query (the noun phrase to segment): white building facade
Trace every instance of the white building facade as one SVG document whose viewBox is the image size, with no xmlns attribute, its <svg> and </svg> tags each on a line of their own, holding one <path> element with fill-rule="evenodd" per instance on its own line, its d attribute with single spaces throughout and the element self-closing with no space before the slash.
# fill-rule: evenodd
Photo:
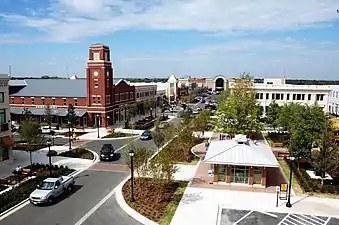
<svg viewBox="0 0 339 225">
<path fill-rule="evenodd" d="M 14 144 L 12 139 L 11 130 L 10 112 L 9 97 L 9 87 L 8 83 L 9 81 L 9 77 L 6 73 L 5 75 L 0 75 L 0 163 L 1 163 L 10 159 L 12 159 L 12 145 Z"/>
</svg>

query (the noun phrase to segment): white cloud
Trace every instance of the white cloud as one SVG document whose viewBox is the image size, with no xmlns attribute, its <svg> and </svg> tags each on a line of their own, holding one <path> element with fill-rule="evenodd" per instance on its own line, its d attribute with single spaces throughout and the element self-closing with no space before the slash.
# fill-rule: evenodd
<svg viewBox="0 0 339 225">
<path fill-rule="evenodd" d="M 63 42 L 70 41 L 76 41 L 83 38 L 107 34 L 119 30 L 132 28 L 145 29 L 178 30 L 194 30 L 215 33 L 234 33 L 248 31 L 261 31 L 295 29 L 312 26 L 322 26 L 339 18 L 335 8 L 339 8 L 339 2 L 335 0 L 301 0 L 297 1 L 287 0 L 282 1 L 262 0 L 258 1 L 248 0 L 239 1 L 235 0 L 146 0 L 75 0 L 51 0 L 50 4 L 43 17 L 7 14 L 2 14 L 1 17 L 7 22 L 44 31 L 50 40 Z"/>
<path fill-rule="evenodd" d="M 282 77 L 285 72 L 288 77 L 301 78 L 336 79 L 339 72 L 336 59 L 339 54 L 339 43 L 329 42 L 312 42 L 305 40 L 297 40 L 290 38 L 284 39 L 263 40 L 245 39 L 233 42 L 217 45 L 208 46 L 190 49 L 183 52 L 179 52 L 171 54 L 149 55 L 133 56 L 116 59 L 115 68 L 121 75 L 136 74 L 139 76 L 167 76 L 173 72 L 179 74 L 188 74 L 202 76 L 212 76 L 216 74 L 224 74 L 227 76 L 236 76 L 240 73 L 246 71 L 251 73 L 255 76 L 262 77 Z"/>
</svg>

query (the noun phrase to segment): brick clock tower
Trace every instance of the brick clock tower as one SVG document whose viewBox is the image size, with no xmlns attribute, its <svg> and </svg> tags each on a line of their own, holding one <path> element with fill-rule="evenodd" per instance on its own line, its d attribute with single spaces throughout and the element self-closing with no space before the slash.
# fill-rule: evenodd
<svg viewBox="0 0 339 225">
<path fill-rule="evenodd" d="M 112 119 L 111 115 L 113 116 L 111 112 L 113 108 L 114 104 L 114 100 L 113 91 L 114 87 L 113 80 L 113 73 L 112 64 L 110 60 L 110 51 L 109 47 L 104 45 L 98 44 L 93 44 L 89 49 L 89 59 L 87 65 L 86 71 L 87 91 L 87 100 L 88 122 L 88 126 L 96 125 L 98 120 L 101 127 L 105 127 L 109 124 Z"/>
</svg>

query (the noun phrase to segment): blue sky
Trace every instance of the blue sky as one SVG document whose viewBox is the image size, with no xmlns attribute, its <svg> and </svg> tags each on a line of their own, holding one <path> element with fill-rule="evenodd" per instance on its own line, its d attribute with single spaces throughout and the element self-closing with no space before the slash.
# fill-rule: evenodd
<svg viewBox="0 0 339 225">
<path fill-rule="evenodd" d="M 339 79 L 339 15 L 336 11 L 339 7 L 339 0 L 281 0 L 277 1 L 265 0 L 245 0 L 239 1 L 231 0 L 67 0 L 0 0 L 0 73 L 7 73 L 9 65 L 12 65 L 12 76 L 40 76 L 44 75 L 63 76 L 75 74 L 84 78 L 89 45 L 98 42 L 110 46 L 113 63 L 117 77 L 168 77 L 173 73 L 178 76 L 187 75 L 202 77 L 211 77 L 218 74 L 223 74 L 229 77 L 235 77 L 242 72 L 249 72 L 256 77 L 281 77 L 309 79 Z"/>
</svg>

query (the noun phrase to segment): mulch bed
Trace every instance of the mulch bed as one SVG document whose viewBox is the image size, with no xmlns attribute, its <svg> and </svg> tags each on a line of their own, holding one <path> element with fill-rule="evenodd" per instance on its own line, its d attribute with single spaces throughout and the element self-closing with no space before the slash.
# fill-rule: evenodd
<svg viewBox="0 0 339 225">
<path fill-rule="evenodd" d="M 77 158 L 93 160 L 94 158 L 94 157 L 93 153 L 86 149 L 82 148 L 76 148 L 69 151 L 63 152 L 57 155 L 64 157 Z"/>
<path fill-rule="evenodd" d="M 122 190 L 124 198 L 127 204 L 132 208 L 144 216 L 153 221 L 158 222 L 165 214 L 166 208 L 169 203 L 173 200 L 178 200 L 178 203 L 182 196 L 175 196 L 174 194 L 179 187 L 185 183 L 184 181 L 174 181 L 170 184 L 165 187 L 167 187 L 160 202 L 158 202 L 158 198 L 155 193 L 159 192 L 158 188 L 152 185 L 152 180 L 149 178 L 136 178 L 134 188 L 134 194 L 135 202 L 130 202 L 130 195 L 131 191 L 130 186 L 130 180 L 125 183 Z"/>
<path fill-rule="evenodd" d="M 119 132 L 116 132 L 109 134 L 103 137 L 104 138 L 112 138 L 127 137 L 131 136 L 134 134 L 123 133 Z"/>
</svg>

